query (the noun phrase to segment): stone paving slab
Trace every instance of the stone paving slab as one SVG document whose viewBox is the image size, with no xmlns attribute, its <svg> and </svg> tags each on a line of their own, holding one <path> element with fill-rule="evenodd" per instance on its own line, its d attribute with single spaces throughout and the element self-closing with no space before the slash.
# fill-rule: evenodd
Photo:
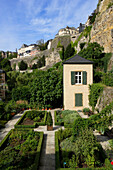
<svg viewBox="0 0 113 170">
<path fill-rule="evenodd" d="M 24 112 L 23 113 L 19 114 L 21 113 L 16 114 L 13 118 L 6 123 L 5 128 L 2 128 L 0 131 L 0 143 L 3 139 L 8 133 L 11 129 L 14 129 L 14 126 L 16 123 L 20 118 Z"/>
</svg>

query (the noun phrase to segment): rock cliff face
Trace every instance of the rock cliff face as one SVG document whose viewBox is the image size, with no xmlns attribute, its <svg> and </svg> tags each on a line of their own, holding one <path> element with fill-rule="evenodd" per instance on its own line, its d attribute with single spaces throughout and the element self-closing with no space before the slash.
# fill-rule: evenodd
<svg viewBox="0 0 113 170">
<path fill-rule="evenodd" d="M 52 49 L 56 49 L 59 42 L 60 42 L 60 44 L 64 46 L 65 49 L 71 42 L 71 37 L 67 35 L 65 36 L 61 36 L 57 37 L 52 40 L 51 49 L 52 51 Z"/>
<path fill-rule="evenodd" d="M 101 10 L 100 14 L 98 14 L 95 21 L 91 31 L 91 42 L 96 42 L 100 44 L 100 45 L 104 47 L 104 51 L 107 53 L 111 52 L 112 54 L 113 52 L 113 6 L 111 6 L 111 7 L 107 9 L 107 6 L 105 6 L 109 4 L 107 4 L 108 0 L 104 0 L 104 5 L 102 6 L 100 12 Z"/>
<path fill-rule="evenodd" d="M 113 70 L 113 53 L 112 56 L 109 61 L 107 71 L 109 71 Z"/>
<path fill-rule="evenodd" d="M 99 112 L 107 105 L 113 101 L 113 87 L 105 87 L 102 94 L 100 96 L 97 102 L 96 108 L 98 108 Z"/>
<path fill-rule="evenodd" d="M 11 66 L 13 68 L 14 68 L 14 64 L 16 64 L 16 70 L 17 70 L 19 69 L 18 64 L 18 63 L 22 61 L 22 60 L 28 64 L 28 67 L 30 67 L 35 63 L 36 65 L 38 61 L 44 54 L 46 58 L 45 60 L 46 66 L 50 66 L 49 65 L 51 66 L 55 64 L 56 63 L 61 61 L 59 53 L 60 49 L 54 49 L 54 51 L 50 50 L 45 50 L 41 52 L 39 52 L 37 56 L 31 57 L 27 57 L 17 58 L 17 59 L 15 58 L 10 60 Z"/>
</svg>

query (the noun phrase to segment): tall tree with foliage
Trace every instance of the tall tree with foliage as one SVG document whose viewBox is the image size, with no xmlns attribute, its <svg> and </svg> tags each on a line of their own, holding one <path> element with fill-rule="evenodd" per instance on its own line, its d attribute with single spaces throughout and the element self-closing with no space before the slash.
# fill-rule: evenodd
<svg viewBox="0 0 113 170">
<path fill-rule="evenodd" d="M 87 47 L 88 48 L 85 48 L 79 52 L 79 54 L 80 56 L 85 58 L 88 59 L 98 59 L 102 58 L 102 53 L 104 50 L 105 49 L 101 46 L 99 46 L 101 45 L 96 42 L 92 43 L 89 43 Z"/>
<path fill-rule="evenodd" d="M 33 81 L 30 85 L 30 89 L 32 97 L 31 98 L 31 102 L 36 103 L 40 107 L 49 107 L 49 105 L 50 105 L 54 107 L 60 107 L 58 106 L 62 105 L 62 94 L 63 90 L 62 79 L 62 67 L 58 67 L 60 68 L 57 70 L 54 68 L 50 69 L 46 71 L 36 71 L 36 75 L 37 75 Z"/>
<path fill-rule="evenodd" d="M 69 44 L 66 49 L 64 53 L 64 59 L 66 59 L 74 55 L 75 50 L 74 49 L 71 45 L 72 44 Z"/>
<path fill-rule="evenodd" d="M 19 70 L 26 70 L 28 66 L 27 67 L 27 63 L 22 60 L 19 64 Z"/>
<path fill-rule="evenodd" d="M 5 59 L 1 59 L 1 64 L 0 62 L 1 69 L 2 69 L 6 72 L 7 72 L 12 70 L 10 62 L 7 58 L 3 58 Z"/>
</svg>

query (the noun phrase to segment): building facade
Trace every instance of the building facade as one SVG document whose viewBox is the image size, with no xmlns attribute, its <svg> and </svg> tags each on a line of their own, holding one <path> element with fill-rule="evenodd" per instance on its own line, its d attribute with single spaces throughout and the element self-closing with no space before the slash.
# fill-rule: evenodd
<svg viewBox="0 0 113 170">
<path fill-rule="evenodd" d="M 18 58 L 26 57 L 27 56 L 31 56 L 31 51 L 35 49 L 36 47 L 37 49 L 37 45 L 35 44 L 28 45 L 24 44 L 22 46 L 18 51 Z"/>
<path fill-rule="evenodd" d="M 77 55 L 75 55 L 75 56 L 68 60 L 63 63 L 63 87 L 64 95 L 63 93 L 64 105 L 64 109 L 67 110 L 67 109 L 72 110 L 81 110 L 86 107 L 89 107 L 89 102 L 88 98 L 89 92 L 89 84 L 92 84 L 93 82 L 93 62 L 85 59 Z"/>
</svg>

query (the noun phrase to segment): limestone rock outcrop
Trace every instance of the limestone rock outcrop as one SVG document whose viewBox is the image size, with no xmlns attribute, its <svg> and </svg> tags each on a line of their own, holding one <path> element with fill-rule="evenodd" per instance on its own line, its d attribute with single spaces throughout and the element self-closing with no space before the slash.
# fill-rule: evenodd
<svg viewBox="0 0 113 170">
<path fill-rule="evenodd" d="M 107 105 L 113 101 L 113 87 L 105 87 L 97 102 L 96 108 L 100 111 L 99 112 Z"/>
<path fill-rule="evenodd" d="M 100 45 L 104 47 L 104 51 L 105 53 L 109 53 L 109 52 L 113 53 L 113 6 L 112 6 L 109 8 L 105 10 L 105 6 L 104 5 L 104 10 L 100 9 L 103 11 L 99 14 L 98 14 L 95 21 L 91 31 L 91 42 L 96 42 L 100 44 Z"/>
</svg>

